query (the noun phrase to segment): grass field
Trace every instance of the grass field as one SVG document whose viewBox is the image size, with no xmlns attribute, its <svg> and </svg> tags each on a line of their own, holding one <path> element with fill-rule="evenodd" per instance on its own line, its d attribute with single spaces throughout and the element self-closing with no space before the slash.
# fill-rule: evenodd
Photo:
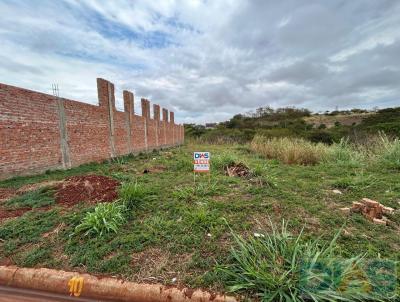
<svg viewBox="0 0 400 302">
<path fill-rule="evenodd" d="M 125 157 L 104 164 L 89 164 L 66 171 L 56 171 L 36 176 L 16 178 L 0 182 L 0 187 L 17 189 L 27 185 L 48 181 L 61 180 L 68 176 L 86 174 L 96 174 L 110 176 L 124 184 L 120 194 L 121 199 L 131 200 L 126 208 L 127 216 L 116 224 L 116 232 L 105 232 L 101 236 L 76 234 L 76 226 L 80 224 L 88 212 L 93 212 L 95 205 L 81 203 L 70 208 L 62 207 L 53 202 L 51 189 L 38 189 L 7 202 L 6 207 L 15 208 L 29 206 L 34 208 L 20 217 L 3 220 L 0 225 L 0 256 L 2 264 L 14 264 L 27 267 L 45 267 L 117 276 L 140 282 L 161 282 L 165 284 L 178 284 L 221 291 L 227 290 L 225 278 L 216 267 L 232 262 L 230 248 L 235 245 L 233 233 L 241 235 L 245 238 L 252 237 L 254 233 L 264 234 L 271 231 L 270 220 L 279 225 L 283 219 L 289 221 L 288 230 L 297 235 L 304 226 L 303 240 L 321 237 L 321 242 L 329 242 L 342 226 L 344 228 L 337 239 L 338 253 L 345 257 L 366 253 L 369 258 L 380 257 L 400 261 L 400 170 L 375 164 L 324 161 L 311 165 L 289 165 L 274 159 L 267 159 L 245 146 L 233 145 L 193 145 L 189 144 L 179 148 L 142 155 Z M 338 209 L 364 197 L 371 198 L 397 210 L 390 218 L 391 222 L 388 226 L 375 225 L 359 214 L 346 216 Z M 192 151 L 211 151 L 212 172 L 210 176 L 204 175 L 197 176 L 195 182 L 192 170 Z M 250 176 L 245 178 L 226 176 L 223 167 L 231 162 L 244 162 L 251 170 Z M 343 194 L 334 194 L 333 189 L 339 189 Z M 45 204 L 46 210 L 39 209 Z M 151 173 L 143 173 L 147 169 Z"/>
</svg>

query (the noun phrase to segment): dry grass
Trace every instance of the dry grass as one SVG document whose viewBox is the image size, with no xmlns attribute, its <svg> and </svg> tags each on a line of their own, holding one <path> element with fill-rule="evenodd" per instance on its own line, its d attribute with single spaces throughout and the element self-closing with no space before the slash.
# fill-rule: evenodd
<svg viewBox="0 0 400 302">
<path fill-rule="evenodd" d="M 269 159 L 276 159 L 287 164 L 313 165 L 321 162 L 352 166 L 370 165 L 371 164 L 392 169 L 400 169 L 400 140 L 397 138 L 391 138 L 382 133 L 378 133 L 380 134 L 367 136 L 363 141 L 350 143 L 348 139 L 343 139 L 339 142 L 329 146 L 321 143 L 316 144 L 303 139 L 283 137 L 284 138 L 267 138 L 259 135 L 255 137 L 251 143 L 251 149 Z"/>
<path fill-rule="evenodd" d="M 251 149 L 256 152 L 270 159 L 277 159 L 287 164 L 314 165 L 321 161 L 326 155 L 329 147 L 325 145 L 312 143 L 302 139 L 285 137 L 281 138 L 275 138 L 267 139 L 261 136 L 256 136 L 251 143 Z"/>
</svg>

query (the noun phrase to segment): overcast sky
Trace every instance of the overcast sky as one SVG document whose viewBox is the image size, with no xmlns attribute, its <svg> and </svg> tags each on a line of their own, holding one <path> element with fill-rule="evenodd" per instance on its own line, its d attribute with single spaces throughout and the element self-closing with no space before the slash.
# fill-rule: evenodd
<svg viewBox="0 0 400 302">
<path fill-rule="evenodd" d="M 122 89 L 132 90 L 136 98 L 135 111 L 140 113 L 139 102 L 141 96 L 175 111 L 176 122 L 206 122 L 227 120 L 234 114 L 269 105 L 273 107 L 290 106 L 305 107 L 314 111 L 340 109 L 400 106 L 400 1 L 370 0 L 314 1 L 220 0 L 198 1 L 139 1 L 78 1 L 0 0 L 0 82 L 51 94 L 51 83 L 59 83 L 60 96 L 97 104 L 96 77 L 102 77 L 116 84 L 117 107 L 122 108 Z"/>
</svg>

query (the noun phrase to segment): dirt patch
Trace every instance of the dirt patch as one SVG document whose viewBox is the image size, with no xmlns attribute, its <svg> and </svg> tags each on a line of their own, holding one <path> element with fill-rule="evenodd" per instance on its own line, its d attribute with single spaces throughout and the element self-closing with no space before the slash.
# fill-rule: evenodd
<svg viewBox="0 0 400 302">
<path fill-rule="evenodd" d="M 24 185 L 24 186 L 20 188 L 15 192 L 19 195 L 32 191 L 40 189 L 46 187 L 54 187 L 57 185 L 58 185 L 64 181 L 45 181 L 43 182 L 37 183 Z"/>
<path fill-rule="evenodd" d="M 7 218 L 17 217 L 22 215 L 26 212 L 31 210 L 31 208 L 26 208 L 12 209 L 12 210 L 0 208 L 0 220 Z"/>
<path fill-rule="evenodd" d="M 18 195 L 22 195 L 28 192 L 33 191 L 40 189 L 44 187 L 54 187 L 59 184 L 63 182 L 61 181 L 46 181 L 42 182 L 33 184 L 29 184 L 25 185 L 18 189 L 10 188 L 0 188 L 0 202 L 3 202 L 12 198 Z"/>
<path fill-rule="evenodd" d="M 17 194 L 16 190 L 11 188 L 0 188 L 0 202 L 6 201 L 7 200 L 13 197 Z"/>
<path fill-rule="evenodd" d="M 235 176 L 242 177 L 246 177 L 250 176 L 250 170 L 245 164 L 241 163 L 236 163 L 228 166 L 225 169 L 226 174 L 231 177 Z"/>
<path fill-rule="evenodd" d="M 176 255 L 172 254 L 168 251 L 163 250 L 159 248 L 149 248 L 144 251 L 132 254 L 131 259 L 131 266 L 135 273 L 133 276 L 133 281 L 137 282 L 156 283 L 160 283 L 168 284 L 175 280 L 174 283 L 179 284 L 189 272 L 185 272 L 187 264 L 191 262 L 192 254 L 187 253 Z"/>
<path fill-rule="evenodd" d="M 51 206 L 46 206 L 42 207 L 33 209 L 29 207 L 25 207 L 16 209 L 8 209 L 0 208 L 0 221 L 2 221 L 8 218 L 12 218 L 21 216 L 25 213 L 29 211 L 47 211 L 51 209 Z"/>
<path fill-rule="evenodd" d="M 105 202 L 109 202 L 115 200 L 118 196 L 117 189 L 119 185 L 119 182 L 109 177 L 98 175 L 83 175 L 81 176 L 73 176 L 68 178 L 61 184 L 56 187 L 57 191 L 55 195 L 55 199 L 57 203 L 71 206 L 83 201 L 92 203 Z"/>
</svg>

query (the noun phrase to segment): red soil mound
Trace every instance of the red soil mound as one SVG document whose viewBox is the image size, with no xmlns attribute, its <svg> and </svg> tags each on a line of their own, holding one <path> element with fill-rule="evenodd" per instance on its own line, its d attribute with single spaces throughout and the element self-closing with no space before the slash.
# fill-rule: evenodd
<svg viewBox="0 0 400 302">
<path fill-rule="evenodd" d="M 84 175 L 82 176 L 75 176 L 67 178 L 63 183 L 57 186 L 57 190 L 55 197 L 56 202 L 67 205 L 73 205 L 83 201 L 95 203 L 100 202 L 109 202 L 114 200 L 118 197 L 117 188 L 119 186 L 119 182 L 109 177 L 97 175 Z"/>
</svg>

